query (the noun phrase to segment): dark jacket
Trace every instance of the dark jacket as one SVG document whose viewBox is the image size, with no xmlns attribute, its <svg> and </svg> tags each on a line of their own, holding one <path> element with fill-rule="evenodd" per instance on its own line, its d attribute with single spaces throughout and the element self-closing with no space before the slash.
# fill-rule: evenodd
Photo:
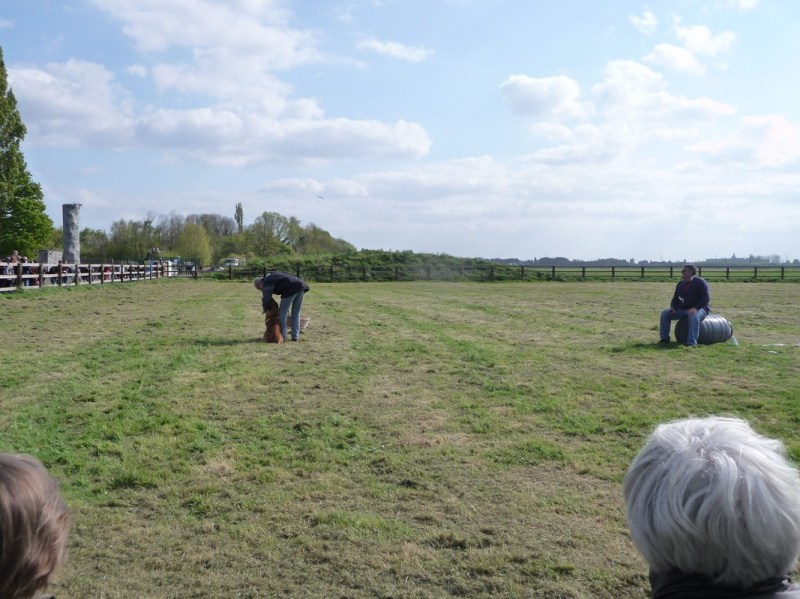
<svg viewBox="0 0 800 599">
<path fill-rule="evenodd" d="M 309 286 L 300 278 L 292 274 L 279 271 L 274 271 L 266 274 L 263 279 L 264 283 L 262 291 L 262 304 L 266 310 L 273 294 L 279 295 L 281 298 L 286 297 L 290 297 L 301 291 L 305 293 L 309 291 Z"/>
<path fill-rule="evenodd" d="M 676 310 L 680 309 L 687 310 L 693 308 L 698 309 L 705 309 L 706 313 L 710 313 L 710 294 L 709 287 L 706 281 L 699 276 L 695 276 L 689 281 L 681 280 L 677 285 L 670 306 Z"/>
<path fill-rule="evenodd" d="M 800 585 L 793 584 L 788 577 L 780 577 L 755 584 L 748 588 L 725 587 L 713 584 L 712 580 L 702 575 L 673 572 L 666 574 L 656 574 L 651 572 L 650 577 L 653 599 L 800 599 Z"/>
</svg>

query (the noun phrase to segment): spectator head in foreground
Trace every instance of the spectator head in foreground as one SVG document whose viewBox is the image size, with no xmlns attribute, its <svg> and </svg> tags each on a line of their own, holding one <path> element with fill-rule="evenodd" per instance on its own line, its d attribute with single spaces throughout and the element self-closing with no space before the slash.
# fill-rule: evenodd
<svg viewBox="0 0 800 599">
<path fill-rule="evenodd" d="M 653 597 L 687 598 L 692 597 L 800 597 L 800 586 L 792 584 L 788 576 L 800 552 L 800 477 L 796 468 L 786 459 L 782 442 L 758 434 L 743 420 L 723 416 L 675 421 L 658 426 L 631 465 L 624 479 L 624 494 L 628 526 L 633 542 L 649 564 Z"/>
<path fill-rule="evenodd" d="M 33 456 L 0 453 L 0 596 L 4 599 L 26 599 L 34 596 L 45 588 L 55 570 L 63 563 L 66 553 L 66 544 L 70 521 L 67 507 L 59 492 L 57 481 L 50 476 L 44 466 Z"/>
</svg>

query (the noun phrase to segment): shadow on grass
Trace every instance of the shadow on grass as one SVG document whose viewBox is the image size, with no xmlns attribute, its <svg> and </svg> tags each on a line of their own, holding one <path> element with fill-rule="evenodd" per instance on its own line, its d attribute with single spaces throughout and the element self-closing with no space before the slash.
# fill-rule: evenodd
<svg viewBox="0 0 800 599">
<path fill-rule="evenodd" d="M 238 346 L 238 345 L 249 344 L 264 343 L 262 337 L 254 337 L 250 338 L 242 338 L 238 339 L 232 338 L 199 338 L 195 340 L 195 343 L 200 346 L 213 347 Z"/>
<path fill-rule="evenodd" d="M 661 344 L 657 342 L 639 342 L 611 348 L 611 353 L 622 353 L 634 351 L 662 351 L 679 349 L 683 349 L 683 345 L 676 342 L 672 342 L 668 344 Z"/>
</svg>

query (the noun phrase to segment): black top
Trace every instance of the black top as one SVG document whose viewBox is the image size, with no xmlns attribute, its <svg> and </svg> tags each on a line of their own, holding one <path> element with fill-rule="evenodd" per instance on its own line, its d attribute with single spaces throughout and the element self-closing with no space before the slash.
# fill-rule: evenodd
<svg viewBox="0 0 800 599">
<path fill-rule="evenodd" d="M 263 278 L 264 284 L 262 291 L 262 305 L 266 308 L 274 293 L 282 297 L 290 297 L 301 291 L 305 293 L 309 291 L 309 286 L 300 278 L 289 273 L 277 271 L 267 273 Z"/>
</svg>

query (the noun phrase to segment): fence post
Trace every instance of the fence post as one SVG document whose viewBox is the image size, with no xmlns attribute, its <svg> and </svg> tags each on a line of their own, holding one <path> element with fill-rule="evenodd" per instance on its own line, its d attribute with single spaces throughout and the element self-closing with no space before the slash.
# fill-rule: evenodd
<svg viewBox="0 0 800 599">
<path fill-rule="evenodd" d="M 643 265 L 641 268 L 641 278 L 644 279 L 645 275 L 645 269 Z"/>
<path fill-rule="evenodd" d="M 552 279 L 555 279 L 556 273 L 556 268 L 554 264 L 551 268 L 551 273 Z"/>
<path fill-rule="evenodd" d="M 16 286 L 19 291 L 22 287 L 22 280 L 23 282 L 22 275 L 23 272 L 22 267 L 22 262 L 18 261 L 15 266 L 14 271 L 15 269 L 15 274 L 17 278 L 16 282 Z"/>
<path fill-rule="evenodd" d="M 330 265 L 329 268 L 329 282 L 332 283 L 334 278 L 334 269 L 333 265 Z"/>
<path fill-rule="evenodd" d="M 615 279 L 615 266 L 612 266 L 611 269 L 611 276 L 612 280 Z"/>
<path fill-rule="evenodd" d="M 362 281 L 366 281 L 367 276 L 365 275 L 367 274 L 367 270 L 366 266 L 362 266 Z"/>
<path fill-rule="evenodd" d="M 673 267 L 674 266 L 670 265 L 669 272 L 669 277 L 672 278 L 673 278 Z"/>
<path fill-rule="evenodd" d="M 781 277 L 782 281 L 784 279 L 784 275 L 785 267 L 782 266 L 781 269 Z"/>
<path fill-rule="evenodd" d="M 756 279 L 758 278 L 758 268 L 756 265 L 754 268 L 753 278 Z"/>
<path fill-rule="evenodd" d="M 582 278 L 586 278 L 586 267 L 584 266 L 582 266 Z"/>
</svg>

